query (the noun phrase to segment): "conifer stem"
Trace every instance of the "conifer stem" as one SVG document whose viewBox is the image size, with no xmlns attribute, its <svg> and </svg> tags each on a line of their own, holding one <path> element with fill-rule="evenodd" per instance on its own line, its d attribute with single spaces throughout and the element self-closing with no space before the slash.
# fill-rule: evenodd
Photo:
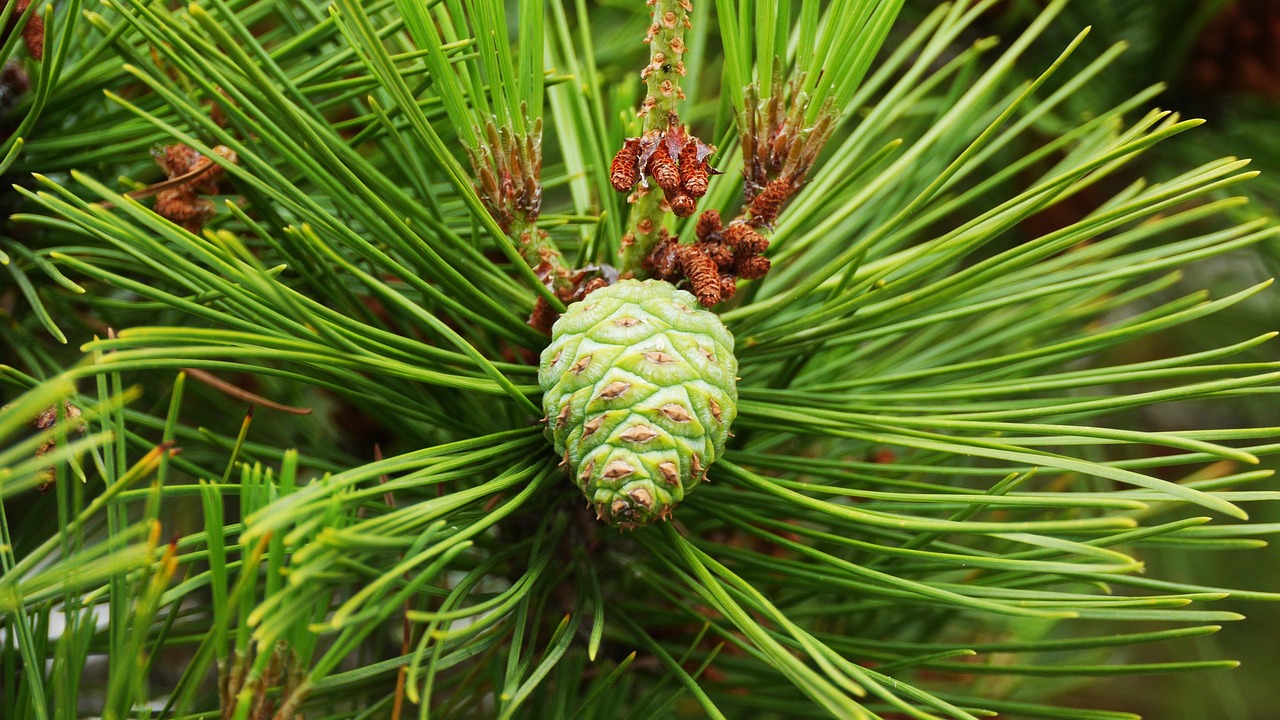
<svg viewBox="0 0 1280 720">
<path fill-rule="evenodd" d="M 509 232 L 527 265 L 532 269 L 540 281 L 560 297 L 572 292 L 572 272 L 566 264 L 562 252 L 548 233 L 538 228 L 535 222 L 527 222 L 519 217 L 512 220 Z"/>
<path fill-rule="evenodd" d="M 652 20 L 646 39 L 651 48 L 650 61 L 641 74 L 647 85 L 647 93 L 639 112 L 644 134 L 665 132 L 672 124 L 678 122 L 677 102 L 685 97 L 679 82 L 685 71 L 682 58 L 687 49 L 684 42 L 685 31 L 690 27 L 688 15 L 692 7 L 689 0 L 647 0 L 652 8 Z M 662 192 L 651 183 L 638 189 L 629 230 L 622 240 L 621 269 L 635 273 L 641 271 L 643 262 L 658 241 L 667 213 Z"/>
</svg>

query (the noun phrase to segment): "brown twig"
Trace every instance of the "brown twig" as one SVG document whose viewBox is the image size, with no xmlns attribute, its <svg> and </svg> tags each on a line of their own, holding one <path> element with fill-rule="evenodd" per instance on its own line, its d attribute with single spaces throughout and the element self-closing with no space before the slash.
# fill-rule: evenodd
<svg viewBox="0 0 1280 720">
<path fill-rule="evenodd" d="M 183 371 L 193 378 L 229 396 L 255 406 L 296 415 L 309 415 L 313 412 L 313 408 L 291 406 L 278 403 L 222 380 L 207 372 L 196 368 L 183 368 Z"/>
</svg>

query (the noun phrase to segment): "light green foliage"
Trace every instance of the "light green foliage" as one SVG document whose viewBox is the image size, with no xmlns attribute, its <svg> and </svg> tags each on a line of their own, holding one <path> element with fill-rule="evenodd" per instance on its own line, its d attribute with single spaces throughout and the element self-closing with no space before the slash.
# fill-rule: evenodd
<svg viewBox="0 0 1280 720">
<path fill-rule="evenodd" d="M 716 315 L 701 308 L 690 293 L 678 290 L 666 282 L 625 280 L 595 291 L 570 306 L 554 326 L 552 341 L 542 353 L 539 375 L 548 435 L 599 517 L 626 529 L 669 517 L 673 508 L 705 478 L 708 467 L 723 454 L 730 427 L 737 414 L 736 359 L 733 353 L 733 338 Z"/>
</svg>

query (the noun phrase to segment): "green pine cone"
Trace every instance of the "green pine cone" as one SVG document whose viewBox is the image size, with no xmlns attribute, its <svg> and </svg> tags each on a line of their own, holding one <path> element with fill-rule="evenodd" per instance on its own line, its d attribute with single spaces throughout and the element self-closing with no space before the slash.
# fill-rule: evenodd
<svg viewBox="0 0 1280 720">
<path fill-rule="evenodd" d="M 570 306 L 553 327 L 551 344 L 542 352 L 539 376 L 549 439 L 564 458 L 574 480 L 595 507 L 598 518 L 627 529 L 669 517 L 674 506 L 704 478 L 708 467 L 722 454 L 737 405 L 735 340 L 716 315 L 699 307 L 694 296 L 663 281 L 624 280 L 594 292 Z"/>
</svg>

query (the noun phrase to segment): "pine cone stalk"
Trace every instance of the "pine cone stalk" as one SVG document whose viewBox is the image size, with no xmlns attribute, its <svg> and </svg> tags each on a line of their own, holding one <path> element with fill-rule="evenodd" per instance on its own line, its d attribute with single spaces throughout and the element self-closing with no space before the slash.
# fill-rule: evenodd
<svg viewBox="0 0 1280 720">
<path fill-rule="evenodd" d="M 686 72 L 682 58 L 687 49 L 684 40 L 685 31 L 691 27 L 688 16 L 693 8 L 689 0 L 648 0 L 653 18 L 644 41 L 650 45 L 650 63 L 640 72 L 648 91 L 639 111 L 642 121 L 642 142 L 648 140 L 650 155 L 657 150 L 657 138 L 679 126 L 677 102 L 685 97 L 679 82 Z M 643 186 L 636 191 L 631 227 L 622 240 L 621 267 L 625 269 L 637 269 L 658 241 L 667 207 L 674 207 L 659 184 L 651 179 L 647 188 Z M 641 170 L 650 158 L 641 155 Z"/>
</svg>

